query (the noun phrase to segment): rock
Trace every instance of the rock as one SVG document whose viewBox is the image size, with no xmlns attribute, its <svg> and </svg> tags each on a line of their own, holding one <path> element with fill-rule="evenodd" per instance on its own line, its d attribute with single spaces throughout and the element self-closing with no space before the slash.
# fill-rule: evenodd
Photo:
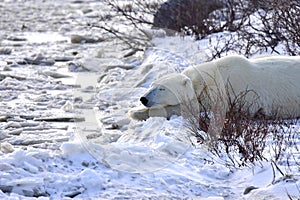
<svg viewBox="0 0 300 200">
<path fill-rule="evenodd" d="M 0 186 L 0 190 L 5 193 L 11 193 L 11 192 L 13 188 L 13 186 L 1 185 Z"/>
<path fill-rule="evenodd" d="M 87 14 L 88 13 L 93 12 L 93 9 L 89 8 L 85 9 L 83 9 L 82 12 L 83 14 Z"/>
<path fill-rule="evenodd" d="M 76 116 L 71 117 L 65 116 L 60 116 L 62 117 L 56 116 L 58 117 L 46 117 L 34 118 L 35 121 L 40 121 L 55 122 L 81 122 L 85 121 L 85 118 L 83 117 L 74 117 Z"/>
<path fill-rule="evenodd" d="M 74 99 L 74 103 L 75 103 L 79 104 L 83 102 L 83 98 L 81 97 L 75 97 Z"/>
<path fill-rule="evenodd" d="M 125 58 L 131 57 L 132 56 L 141 50 L 137 49 L 133 49 L 128 51 L 122 56 Z"/>
<path fill-rule="evenodd" d="M 194 27 L 199 28 L 208 28 L 204 21 L 209 17 L 209 14 L 215 10 L 222 8 L 222 1 L 218 0 L 213 0 L 209 1 L 205 0 L 168 0 L 161 5 L 157 11 L 154 16 L 153 23 L 153 28 L 162 28 L 169 29 L 180 32 L 184 28 L 188 27 L 190 28 Z"/>
<path fill-rule="evenodd" d="M 85 191 L 85 189 L 80 189 L 76 190 L 70 191 L 64 193 L 64 196 L 71 198 L 73 198 Z"/>
<path fill-rule="evenodd" d="M 19 135 L 23 132 L 23 128 L 18 128 L 16 129 L 7 131 L 7 134 L 10 135 Z"/>
<path fill-rule="evenodd" d="M 20 128 L 23 126 L 18 122 L 11 121 L 7 123 L 4 127 L 5 129 L 12 128 Z"/>
<path fill-rule="evenodd" d="M 259 188 L 252 186 L 250 186 L 245 189 L 243 194 L 245 195 L 249 194 L 252 190 L 258 189 Z"/>
<path fill-rule="evenodd" d="M 0 81 L 7 79 L 15 79 L 19 81 L 22 81 L 27 79 L 28 78 L 24 77 L 12 74 L 5 74 L 7 73 L 4 74 L 0 73 Z M 6 81 L 10 81 L 12 80 L 8 80 Z"/>
<path fill-rule="evenodd" d="M 14 151 L 14 149 L 13 145 L 12 145 L 9 143 L 5 141 L 5 142 L 0 143 L 0 151 L 4 153 L 5 154 L 10 153 Z"/>
<path fill-rule="evenodd" d="M 84 3 L 86 1 L 80 0 L 75 0 L 70 3 L 79 4 Z"/>
<path fill-rule="evenodd" d="M 60 56 L 62 57 L 54 57 L 54 60 L 57 62 L 66 62 L 74 60 L 74 57 Z"/>
<path fill-rule="evenodd" d="M 27 41 L 27 39 L 25 38 L 14 36 L 9 36 L 5 39 L 16 42 L 20 42 Z"/>
<path fill-rule="evenodd" d="M 27 64 L 38 65 L 43 65 L 50 66 L 55 64 L 55 60 L 50 58 L 47 58 L 39 54 L 37 55 L 32 56 L 32 58 L 24 58 L 24 62 Z"/>
<path fill-rule="evenodd" d="M 95 11 L 91 10 L 90 12 L 83 11 L 85 17 L 91 18 L 95 18 L 99 19 L 99 17 L 102 13 L 97 10 Z"/>
<path fill-rule="evenodd" d="M 66 112 L 70 112 L 74 111 L 74 106 L 70 101 L 66 101 L 66 102 L 61 108 L 62 110 Z"/>
<path fill-rule="evenodd" d="M 8 116 L 6 115 L 0 115 L 0 122 L 7 122 Z"/>
<path fill-rule="evenodd" d="M 39 177 L 27 177 L 25 178 L 18 179 L 14 180 L 7 180 L 6 185 L 6 187 L 12 186 L 12 188 L 11 192 L 29 197 L 35 197 L 46 196 L 45 188 L 43 179 Z M 6 188 L 9 189 L 11 188 Z"/>
<path fill-rule="evenodd" d="M 3 71 L 12 71 L 12 68 L 11 67 L 6 65 L 5 67 L 4 65 Z"/>
<path fill-rule="evenodd" d="M 102 42 L 105 40 L 102 38 L 92 38 L 87 36 L 77 35 L 71 35 L 71 43 L 77 44 L 80 43 L 95 43 Z"/>
<path fill-rule="evenodd" d="M 4 47 L 5 48 L 0 48 L 0 55 L 8 55 L 12 53 L 12 49 Z"/>
<path fill-rule="evenodd" d="M 82 64 L 79 62 L 69 62 L 68 65 L 68 70 L 71 72 L 83 72 L 88 71 L 88 70 L 84 68 Z"/>
<path fill-rule="evenodd" d="M 53 78 L 64 78 L 71 77 L 71 76 L 63 74 L 53 71 L 44 71 L 41 73 L 45 75 L 48 76 L 49 76 Z"/>
</svg>

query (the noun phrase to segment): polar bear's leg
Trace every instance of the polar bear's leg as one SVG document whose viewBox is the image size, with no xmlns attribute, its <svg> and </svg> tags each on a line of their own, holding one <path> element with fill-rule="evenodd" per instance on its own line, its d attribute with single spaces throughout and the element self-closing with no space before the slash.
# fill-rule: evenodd
<svg viewBox="0 0 300 200">
<path fill-rule="evenodd" d="M 179 104 L 177 105 L 167 106 L 163 107 L 147 108 L 141 108 L 129 111 L 129 116 L 134 119 L 137 120 L 142 121 L 147 119 L 150 117 L 164 117 L 168 119 L 173 115 L 181 115 L 181 109 Z"/>
<path fill-rule="evenodd" d="M 181 109 L 180 104 L 176 105 L 171 105 L 163 107 L 150 108 L 149 111 L 149 117 L 164 117 L 168 119 L 170 119 L 172 115 L 177 115 L 177 116 L 181 115 Z"/>
<path fill-rule="evenodd" d="M 149 109 L 147 108 L 139 108 L 141 109 L 131 110 L 129 112 L 129 116 L 133 119 L 141 121 L 148 119 L 150 117 L 149 114 Z"/>
</svg>

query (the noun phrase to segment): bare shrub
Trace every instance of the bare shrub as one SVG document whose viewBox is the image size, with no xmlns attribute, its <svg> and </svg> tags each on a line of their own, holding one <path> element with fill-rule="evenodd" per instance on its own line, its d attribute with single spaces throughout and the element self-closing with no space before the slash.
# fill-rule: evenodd
<svg viewBox="0 0 300 200">
<path fill-rule="evenodd" d="M 276 163 L 281 163 L 281 165 L 285 164 L 285 171 L 287 171 L 287 169 L 291 170 L 296 167 L 300 164 L 297 156 L 296 156 L 299 151 L 299 137 L 296 130 L 298 122 L 298 119 L 291 119 L 289 120 L 278 120 L 275 122 L 271 121 L 273 122 L 268 126 L 270 126 L 270 130 L 269 141 L 273 141 L 271 146 L 270 144 L 269 153 L 272 157 L 272 161 L 273 163 L 283 176 L 289 175 L 287 174 L 289 173 L 286 174 L 282 172 L 284 170 L 280 170 L 280 167 L 276 166 Z"/>
<path fill-rule="evenodd" d="M 204 21 L 209 18 L 209 14 L 218 9 L 222 8 L 222 2 L 219 0 L 213 0 L 209 1 L 203 0 L 168 0 L 160 6 L 156 13 L 155 13 L 153 22 L 153 26 L 156 27 L 174 30 L 178 32 L 182 32 L 188 35 L 193 34 L 191 35 L 201 36 L 206 35 L 214 31 L 210 29 L 209 24 Z"/>
<path fill-rule="evenodd" d="M 160 0 L 153 1 L 135 0 L 122 2 L 115 0 L 103 0 L 110 10 L 101 16 L 98 24 L 91 24 L 91 26 L 99 28 L 107 34 L 109 39 L 116 39 L 123 42 L 127 47 L 136 51 L 142 50 L 149 45 L 147 37 L 143 31 L 144 27 L 153 28 L 159 28 L 168 29 L 168 32 L 180 32 L 182 34 L 195 36 L 195 39 L 209 39 L 210 45 L 206 48 L 211 48 L 211 58 L 217 58 L 232 52 L 248 56 L 264 52 L 279 53 L 283 52 L 289 55 L 300 55 L 300 0 L 280 0 L 276 1 L 272 0 L 259 1 L 255 0 L 215 0 L 211 1 L 199 0 L 170 0 L 166 1 Z M 220 36 L 214 33 L 225 32 L 228 37 Z"/>
<path fill-rule="evenodd" d="M 300 55 L 300 27 L 299 23 L 300 17 L 300 1 L 296 0 L 288 1 L 290 0 L 281 0 L 275 1 L 271 0 L 261 1 L 255 1 L 253 0 L 248 2 L 246 7 L 244 2 L 237 2 L 235 9 L 246 14 L 238 15 L 240 17 L 233 17 L 235 25 L 232 27 L 236 27 L 233 32 L 228 32 L 227 34 L 232 36 L 226 38 L 222 38 L 223 42 L 214 42 L 212 50 L 212 57 L 216 58 L 231 52 L 237 53 L 249 56 L 266 52 L 280 54 L 282 53 L 290 55 Z M 228 7 L 229 11 L 227 12 L 234 12 L 232 8 Z M 227 26 L 227 30 L 231 29 Z M 218 41 L 218 38 L 213 38 Z M 222 29 L 226 30 L 226 28 Z"/>
<path fill-rule="evenodd" d="M 137 51 L 144 50 L 145 47 L 149 46 L 149 38 L 142 32 L 143 28 L 152 26 L 152 18 L 158 7 L 161 2 L 161 0 L 154 1 L 142 0 L 123 1 L 121 2 L 117 0 L 103 0 L 104 4 L 107 8 L 107 12 L 103 12 L 99 17 L 98 23 L 89 24 L 92 27 L 99 28 L 105 34 L 107 39 L 116 41 L 124 45 L 129 49 L 133 50 L 133 53 Z"/>
<path fill-rule="evenodd" d="M 194 134 L 198 139 L 200 135 L 201 142 L 207 145 L 209 149 L 215 156 L 220 157 L 227 155 L 227 159 L 226 164 L 228 166 L 238 167 L 245 166 L 256 161 L 265 159 L 262 154 L 265 148 L 265 139 L 268 133 L 268 126 L 266 126 L 267 121 L 261 120 L 255 120 L 250 116 L 249 111 L 251 105 L 247 105 L 246 96 L 254 91 L 246 90 L 245 92 L 236 95 L 234 99 L 229 99 L 228 102 L 229 105 L 228 110 L 226 113 L 226 120 L 225 120 L 220 134 L 218 134 L 218 138 L 214 140 L 203 140 L 203 138 L 210 138 L 208 137 L 203 137 L 203 132 L 206 133 L 210 124 L 210 120 L 213 113 L 207 114 L 207 110 L 205 113 L 201 113 L 198 119 L 199 124 L 198 132 L 194 132 Z M 229 90 L 227 86 L 227 92 Z"/>
<path fill-rule="evenodd" d="M 209 127 L 212 125 L 211 120 L 215 113 L 213 113 L 208 109 L 206 105 L 200 105 L 203 112 L 195 114 L 190 105 L 184 105 L 182 108 L 185 112 L 190 114 L 187 120 L 186 126 L 191 134 L 197 138 L 197 142 L 207 147 L 214 157 L 221 158 L 226 166 L 236 168 L 252 165 L 260 161 L 270 161 L 276 169 L 278 171 L 284 176 L 287 175 L 281 171 L 279 165 L 276 163 L 285 161 L 287 167 L 291 166 L 290 162 L 294 162 L 293 166 L 298 165 L 299 165 L 294 153 L 298 151 L 298 138 L 297 133 L 294 129 L 297 120 L 286 120 L 278 118 L 275 111 L 274 113 L 274 118 L 270 119 L 258 114 L 254 116 L 250 114 L 251 107 L 255 105 L 258 97 L 254 91 L 245 89 L 246 90 L 238 94 L 234 94 L 234 98 L 228 98 L 228 109 L 226 113 L 226 118 L 219 133 L 216 138 L 209 136 Z M 233 92 L 230 84 L 226 84 L 226 89 L 227 95 Z"/>
</svg>

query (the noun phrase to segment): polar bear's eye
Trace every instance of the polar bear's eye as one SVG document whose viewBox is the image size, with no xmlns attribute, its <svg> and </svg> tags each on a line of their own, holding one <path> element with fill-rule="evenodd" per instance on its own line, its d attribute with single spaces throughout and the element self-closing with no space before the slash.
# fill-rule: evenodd
<svg viewBox="0 0 300 200">
<path fill-rule="evenodd" d="M 159 88 L 159 91 L 165 91 L 165 88 Z"/>
</svg>

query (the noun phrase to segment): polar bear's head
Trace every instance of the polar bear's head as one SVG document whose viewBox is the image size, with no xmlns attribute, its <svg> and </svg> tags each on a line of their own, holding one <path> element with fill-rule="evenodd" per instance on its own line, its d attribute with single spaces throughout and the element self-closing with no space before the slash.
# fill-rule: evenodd
<svg viewBox="0 0 300 200">
<path fill-rule="evenodd" d="M 195 94 L 193 86 L 191 79 L 186 76 L 182 74 L 176 73 L 178 74 L 171 74 L 163 77 L 155 81 L 151 84 L 151 87 L 147 93 L 140 98 L 140 100 L 144 106 L 149 107 L 157 107 L 164 106 L 177 105 L 195 98 Z"/>
</svg>

